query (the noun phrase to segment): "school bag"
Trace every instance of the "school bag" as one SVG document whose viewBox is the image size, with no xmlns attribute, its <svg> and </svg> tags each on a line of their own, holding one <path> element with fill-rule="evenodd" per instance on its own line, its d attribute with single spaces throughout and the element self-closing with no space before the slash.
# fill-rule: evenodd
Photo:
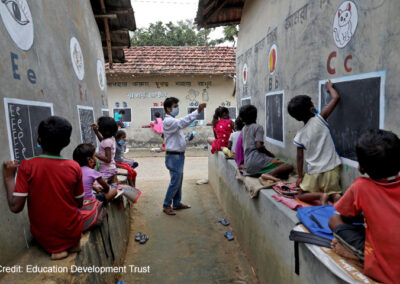
<svg viewBox="0 0 400 284">
<path fill-rule="evenodd" d="M 300 221 L 312 234 L 328 239 L 332 240 L 334 237 L 332 232 L 328 225 L 329 220 L 335 212 L 334 206 L 330 205 L 328 206 L 314 206 L 299 208 L 297 212 L 297 216 Z"/>
<path fill-rule="evenodd" d="M 84 232 L 95 226 L 97 226 L 101 225 L 106 215 L 107 214 L 106 209 L 103 205 L 103 202 L 100 201 L 96 199 L 91 198 L 89 199 L 85 199 L 82 207 L 80 211 L 83 219 L 83 232 Z"/>
</svg>

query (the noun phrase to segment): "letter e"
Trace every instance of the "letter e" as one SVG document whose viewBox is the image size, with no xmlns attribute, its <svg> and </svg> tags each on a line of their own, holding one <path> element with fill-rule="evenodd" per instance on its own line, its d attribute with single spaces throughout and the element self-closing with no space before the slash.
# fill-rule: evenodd
<svg viewBox="0 0 400 284">
<path fill-rule="evenodd" d="M 31 69 L 28 69 L 27 74 L 28 79 L 31 84 L 36 84 L 36 76 L 35 72 Z"/>
</svg>

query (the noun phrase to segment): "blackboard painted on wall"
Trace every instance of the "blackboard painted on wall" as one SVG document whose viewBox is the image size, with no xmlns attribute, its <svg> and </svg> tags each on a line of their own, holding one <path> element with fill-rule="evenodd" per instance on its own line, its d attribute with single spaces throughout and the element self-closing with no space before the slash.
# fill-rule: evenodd
<svg viewBox="0 0 400 284">
<path fill-rule="evenodd" d="M 16 160 L 21 161 L 26 158 L 30 158 L 41 154 L 42 150 L 38 145 L 37 141 L 38 131 L 38 127 L 41 121 L 53 115 L 53 104 L 45 102 L 23 100 L 8 98 L 4 98 L 4 103 L 7 126 L 11 160 Z"/>
<path fill-rule="evenodd" d="M 108 118 L 109 114 L 109 109 L 103 108 L 102 110 L 101 108 L 102 114 L 102 116 L 107 116 Z"/>
<path fill-rule="evenodd" d="M 200 121 L 204 121 L 205 119 L 205 110 L 203 110 L 200 114 L 198 120 Z M 187 113 L 189 114 L 198 109 L 198 107 L 188 107 L 187 109 Z"/>
<path fill-rule="evenodd" d="M 285 147 L 285 141 L 284 108 L 284 90 L 267 93 L 265 96 L 265 127 L 266 139 L 268 142 L 281 147 Z"/>
<path fill-rule="evenodd" d="M 125 112 L 124 116 L 123 114 L 122 121 L 125 122 L 130 122 L 128 123 L 132 122 L 132 109 L 130 108 L 114 108 L 113 111 L 113 117 L 115 117 L 115 113 L 119 112 L 120 110 L 124 110 Z"/>
<path fill-rule="evenodd" d="M 97 147 L 97 138 L 92 128 L 92 125 L 95 121 L 94 112 L 93 107 L 77 105 L 78 110 L 78 114 L 80 129 L 81 139 L 82 143 L 90 143 L 96 147 Z"/>
<path fill-rule="evenodd" d="M 151 107 L 150 110 L 150 121 L 154 121 L 156 119 L 155 115 L 157 112 L 160 113 L 162 119 L 164 119 L 165 115 L 165 111 L 163 107 Z"/>
<path fill-rule="evenodd" d="M 332 113 L 328 118 L 328 122 L 336 148 L 343 161 L 343 163 L 354 167 L 358 167 L 357 159 L 355 149 L 356 142 L 360 134 L 367 129 L 384 129 L 385 105 L 385 85 L 386 71 L 382 71 L 332 79 L 331 80 L 334 87 L 339 94 L 341 99 Z M 319 109 L 321 110 L 329 104 L 331 97 L 324 85 L 326 80 L 319 81 Z"/>
<path fill-rule="evenodd" d="M 237 116 L 237 108 L 235 107 L 227 107 L 229 111 L 229 118 L 232 120 L 236 120 Z"/>
<path fill-rule="evenodd" d="M 251 97 L 245 97 L 247 98 L 242 98 L 241 101 L 241 106 L 250 105 L 251 103 Z"/>
</svg>

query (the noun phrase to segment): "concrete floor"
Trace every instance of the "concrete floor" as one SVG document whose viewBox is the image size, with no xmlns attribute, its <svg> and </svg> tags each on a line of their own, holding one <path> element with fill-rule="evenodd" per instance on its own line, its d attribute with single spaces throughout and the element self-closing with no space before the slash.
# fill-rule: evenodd
<svg viewBox="0 0 400 284">
<path fill-rule="evenodd" d="M 150 267 L 150 273 L 128 273 L 121 275 L 120 280 L 129 283 L 258 283 L 253 271 L 239 246 L 237 241 L 228 242 L 224 236 L 224 232 L 233 228 L 223 226 L 217 222 L 217 217 L 225 217 L 213 191 L 208 185 L 195 185 L 196 180 L 208 177 L 207 157 L 186 157 L 185 174 L 183 190 L 183 202 L 192 205 L 191 209 L 177 212 L 177 216 L 167 216 L 162 211 L 162 204 L 169 181 L 169 173 L 165 167 L 163 156 L 148 157 L 138 158 L 139 165 L 137 185 L 143 192 L 138 202 L 132 209 L 131 238 L 127 251 L 125 265 L 130 265 Z M 144 246 L 134 241 L 134 236 L 138 231 L 148 234 L 150 239 Z"/>
</svg>

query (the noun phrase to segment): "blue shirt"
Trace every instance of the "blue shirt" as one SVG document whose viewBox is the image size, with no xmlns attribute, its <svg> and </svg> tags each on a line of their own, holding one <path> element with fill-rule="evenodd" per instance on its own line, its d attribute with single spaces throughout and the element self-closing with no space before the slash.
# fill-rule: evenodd
<svg viewBox="0 0 400 284">
<path fill-rule="evenodd" d="M 117 112 L 116 112 L 114 116 L 115 121 L 118 122 L 120 121 L 120 118 L 124 115 L 122 115 Z"/>
</svg>

